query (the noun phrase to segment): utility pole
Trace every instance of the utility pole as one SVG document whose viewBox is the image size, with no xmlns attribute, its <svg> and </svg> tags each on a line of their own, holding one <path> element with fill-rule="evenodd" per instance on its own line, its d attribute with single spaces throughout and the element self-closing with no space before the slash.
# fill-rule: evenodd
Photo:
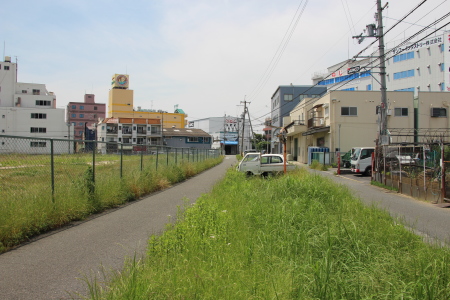
<svg viewBox="0 0 450 300">
<path fill-rule="evenodd" d="M 387 111 L 386 78 L 385 55 L 384 37 L 383 28 L 383 22 L 382 13 L 383 9 L 381 5 L 381 0 L 377 0 L 377 13 L 376 18 L 378 22 L 378 26 L 379 50 L 380 69 L 381 89 L 380 87 L 381 95 L 381 117 L 380 138 L 386 135 L 387 127 Z M 380 139 L 378 143 L 380 144 Z"/>
<path fill-rule="evenodd" d="M 253 128 L 251 123 L 251 119 L 249 114 L 249 110 L 247 108 L 247 113 L 249 121 L 251 131 L 252 135 L 253 142 L 255 138 L 255 132 L 254 134 Z M 251 149 L 256 149 L 256 144 L 254 145 L 255 147 L 253 148 Z"/>
<path fill-rule="evenodd" d="M 385 55 L 385 48 L 384 41 L 383 24 L 382 11 L 387 7 L 388 3 L 383 7 L 381 5 L 381 0 L 377 0 L 377 14 L 376 12 L 375 17 L 378 27 L 374 24 L 370 24 L 366 26 L 367 34 L 366 36 L 361 35 L 352 37 L 358 39 L 358 43 L 361 43 L 365 37 L 375 37 L 379 39 L 379 54 L 378 58 L 380 62 L 380 81 L 381 101 L 380 110 L 380 122 L 378 142 L 377 144 L 379 146 L 388 141 L 386 138 L 387 130 L 387 97 L 386 78 Z"/>
<path fill-rule="evenodd" d="M 220 148 L 222 148 L 221 151 L 222 149 L 222 154 L 225 155 L 225 136 L 226 120 L 226 113 L 224 114 L 223 129 L 223 138 L 222 136 L 223 146 Z"/>
<path fill-rule="evenodd" d="M 246 100 L 242 101 L 239 103 L 244 103 L 244 107 L 243 120 L 242 130 L 241 143 L 241 155 L 243 155 L 244 150 L 243 146 L 244 147 L 243 143 L 244 143 L 245 124 L 245 116 L 247 109 L 247 103 L 251 104 L 249 103 L 251 102 L 247 102 Z"/>
</svg>

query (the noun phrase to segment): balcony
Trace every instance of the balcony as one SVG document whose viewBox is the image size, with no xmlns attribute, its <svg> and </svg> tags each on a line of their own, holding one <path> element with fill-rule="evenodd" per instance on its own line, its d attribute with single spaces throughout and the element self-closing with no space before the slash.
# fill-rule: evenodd
<svg viewBox="0 0 450 300">
<path fill-rule="evenodd" d="M 146 127 L 138 127 L 137 130 L 137 134 L 143 135 L 141 134 L 145 135 L 147 132 L 145 128 Z"/>
<path fill-rule="evenodd" d="M 147 132 L 149 136 L 160 136 L 162 135 L 162 131 L 161 130 L 155 131 L 151 130 L 153 131 L 149 131 Z"/>
<path fill-rule="evenodd" d="M 304 121 L 302 120 L 295 120 L 285 127 L 287 130 L 287 136 L 292 136 L 306 131 L 307 129 Z"/>
<path fill-rule="evenodd" d="M 107 129 L 106 133 L 109 134 L 117 134 L 118 133 L 118 129 L 117 128 L 113 128 L 111 129 Z"/>
<path fill-rule="evenodd" d="M 325 127 L 325 121 L 323 117 L 315 117 L 308 119 L 308 129 L 313 128 L 321 127 Z"/>
<path fill-rule="evenodd" d="M 132 132 L 132 129 L 130 128 L 125 128 L 125 126 L 122 130 L 122 134 L 130 134 L 131 136 Z"/>
</svg>

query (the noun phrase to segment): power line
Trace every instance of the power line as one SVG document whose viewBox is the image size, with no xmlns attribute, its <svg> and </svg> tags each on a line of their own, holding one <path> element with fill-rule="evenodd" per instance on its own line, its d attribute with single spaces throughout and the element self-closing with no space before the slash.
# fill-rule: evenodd
<svg viewBox="0 0 450 300">
<path fill-rule="evenodd" d="M 292 19 L 290 24 L 283 37 L 283 38 L 269 64 L 262 76 L 253 90 L 249 95 L 250 100 L 256 97 L 261 90 L 265 85 L 272 74 L 274 70 L 282 56 L 289 42 L 306 7 L 308 0 L 306 0 L 300 13 L 298 13 L 302 5 L 303 0 L 301 1 Z"/>
<path fill-rule="evenodd" d="M 447 14 L 435 21 L 430 24 L 423 29 L 418 32 L 402 42 L 399 46 L 406 44 L 410 40 L 428 29 L 432 26 L 438 23 L 450 15 L 448 12 Z M 429 34 L 417 41 L 418 42 L 424 39 L 438 31 L 448 25 L 450 22 L 433 31 Z M 332 91 L 329 91 L 322 96 L 318 98 L 313 98 L 309 100 L 306 104 L 312 101 L 316 102 Z M 353 78 L 338 86 L 335 90 L 354 80 L 357 78 Z M 347 60 L 343 63 L 338 67 L 337 67 L 335 71 L 339 70 L 346 64 L 351 60 Z M 406 15 L 408 16 L 416 9 L 424 3 L 422 2 Z M 318 82 L 307 89 L 304 93 L 317 86 L 318 86 Z M 272 113 L 275 110 L 271 110 L 270 112 L 263 115 L 258 118 L 262 118 Z M 385 34 L 391 30 L 401 22 L 399 21 L 388 30 Z M 368 48 L 367 46 L 363 51 L 361 51 L 356 55 L 352 58 L 354 59 Z M 378 67 L 380 65 L 378 64 L 370 68 L 366 72 Z M 374 61 L 370 61 L 372 62 L 362 67 L 366 69 L 368 66 L 374 63 Z M 393 55 L 388 58 L 382 58 L 386 61 L 396 55 Z M 330 77 L 332 75 L 330 74 L 325 77 L 322 81 Z M 384 54 L 385 56 L 389 53 L 393 51 L 393 49 Z M 284 103 L 280 108 L 288 104 Z M 377 51 L 371 53 L 371 57 L 375 52 Z M 375 60 L 375 62 L 380 59 L 379 58 Z M 335 85 L 330 88 L 333 88 L 337 85 Z M 292 111 L 290 112 L 295 112 L 295 109 Z M 379 39 L 377 37 L 376 41 Z M 293 98 L 301 97 L 299 96 Z M 403 20 L 404 18 L 400 19 Z"/>
</svg>

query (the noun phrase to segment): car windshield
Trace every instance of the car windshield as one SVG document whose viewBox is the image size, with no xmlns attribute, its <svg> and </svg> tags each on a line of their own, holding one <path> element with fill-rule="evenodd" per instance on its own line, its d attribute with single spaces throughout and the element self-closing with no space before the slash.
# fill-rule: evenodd
<svg viewBox="0 0 450 300">
<path fill-rule="evenodd" d="M 259 159 L 259 154 L 247 154 L 244 159 L 245 162 L 252 161 L 258 161 Z"/>
<path fill-rule="evenodd" d="M 361 150 L 362 149 L 359 148 L 355 149 L 355 151 L 352 157 L 350 158 L 353 160 L 357 160 L 360 154 Z"/>
</svg>

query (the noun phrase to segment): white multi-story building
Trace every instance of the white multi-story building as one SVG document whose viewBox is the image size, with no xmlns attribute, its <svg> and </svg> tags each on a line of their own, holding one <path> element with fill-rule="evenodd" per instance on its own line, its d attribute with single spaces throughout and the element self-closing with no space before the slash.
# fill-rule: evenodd
<svg viewBox="0 0 450 300">
<path fill-rule="evenodd" d="M 388 91 L 413 91 L 416 96 L 420 92 L 425 92 L 450 91 L 450 30 L 442 34 L 427 38 L 417 42 L 412 42 L 404 43 L 400 40 L 386 44 L 386 57 L 385 61 L 386 69 L 386 86 Z M 373 91 L 380 91 L 379 75 L 376 73 L 379 72 L 379 60 L 376 58 L 365 58 L 365 59 L 353 61 L 353 60 L 344 61 L 328 68 L 327 70 L 316 72 L 312 75 L 313 83 L 319 86 L 326 86 L 328 90 Z M 378 52 L 374 52 L 374 57 L 378 56 Z"/>
<path fill-rule="evenodd" d="M 11 58 L 6 56 L 3 62 L 0 62 L 0 135 L 40 138 L 67 139 L 73 138 L 73 127 L 65 123 L 65 109 L 56 109 L 56 96 L 51 92 L 47 91 L 45 84 L 25 83 L 17 82 L 17 63 L 11 62 Z M 11 138 L 0 138 L 0 153 L 18 152 L 27 153 L 50 153 L 49 148 L 50 144 L 48 140 L 29 140 L 19 143 L 15 140 Z M 65 147 L 55 147 L 54 153 L 67 153 L 72 147 L 63 146 Z"/>
<path fill-rule="evenodd" d="M 244 129 L 244 136 L 242 136 L 243 119 L 230 116 L 226 116 L 222 117 L 213 117 L 195 120 L 188 122 L 188 128 L 196 128 L 201 129 L 213 137 L 213 142 L 211 147 L 214 149 L 222 149 L 227 154 L 238 154 L 241 150 L 244 151 L 252 148 L 251 140 L 252 138 L 250 122 L 246 118 Z"/>
</svg>

